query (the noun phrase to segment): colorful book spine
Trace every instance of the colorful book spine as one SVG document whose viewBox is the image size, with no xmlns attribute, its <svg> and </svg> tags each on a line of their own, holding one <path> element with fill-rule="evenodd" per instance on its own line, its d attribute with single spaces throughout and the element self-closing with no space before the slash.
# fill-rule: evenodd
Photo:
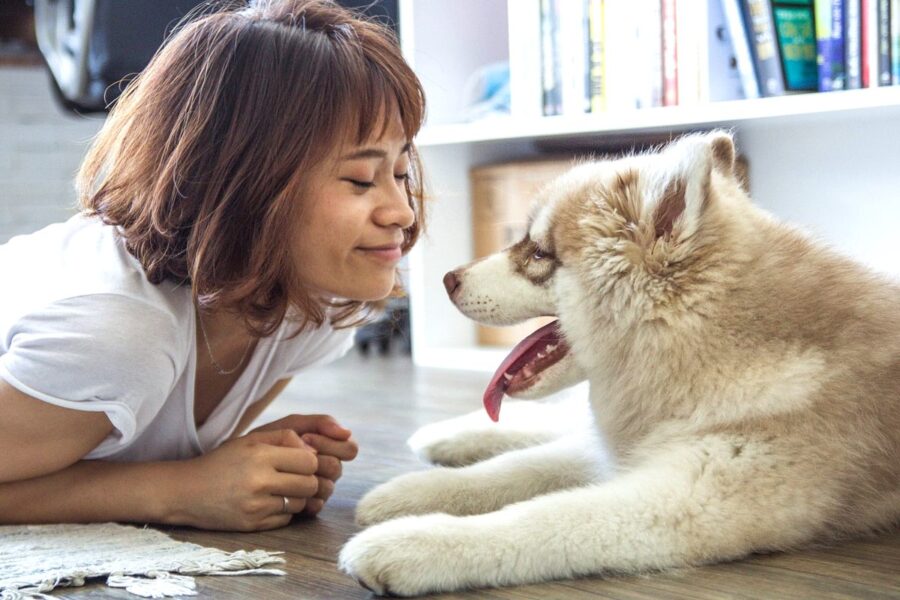
<svg viewBox="0 0 900 600">
<path fill-rule="evenodd" d="M 773 18 L 776 26 L 778 46 L 787 91 L 815 91 L 818 87 L 818 72 L 816 60 L 816 45 L 813 0 L 773 0 L 772 4 Z"/>
<path fill-rule="evenodd" d="M 747 26 L 751 41 L 751 51 L 762 96 L 775 96 L 784 94 L 785 90 L 783 73 L 777 45 L 777 40 L 774 21 L 769 0 L 741 0 L 742 15 Z"/>
<path fill-rule="evenodd" d="M 877 86 L 877 73 L 875 69 L 877 62 L 877 13 L 877 5 L 875 0 L 861 0 L 861 38 L 862 56 L 861 60 L 862 72 L 862 87 L 867 88 Z"/>
<path fill-rule="evenodd" d="M 815 13 L 819 91 L 824 92 L 845 89 L 844 54 L 843 0 L 815 0 Z"/>
<path fill-rule="evenodd" d="M 862 61 L 861 24 L 862 24 L 860 0 L 844 0 L 844 17 L 843 21 L 845 42 L 844 49 L 845 83 L 845 89 L 859 89 L 862 85 Z"/>
<path fill-rule="evenodd" d="M 760 97 L 759 86 L 752 56 L 750 38 L 741 11 L 740 0 L 721 0 L 722 10 L 725 17 L 737 67 L 740 75 L 744 98 L 756 98 Z"/>
<path fill-rule="evenodd" d="M 678 106 L 678 56 L 677 35 L 676 0 L 662 0 L 661 10 L 662 26 L 663 86 L 663 106 Z"/>
<path fill-rule="evenodd" d="M 883 86 L 890 86 L 892 83 L 891 60 L 891 0 L 877 0 L 877 10 L 878 64 L 877 68 L 878 76 L 878 85 Z"/>
</svg>

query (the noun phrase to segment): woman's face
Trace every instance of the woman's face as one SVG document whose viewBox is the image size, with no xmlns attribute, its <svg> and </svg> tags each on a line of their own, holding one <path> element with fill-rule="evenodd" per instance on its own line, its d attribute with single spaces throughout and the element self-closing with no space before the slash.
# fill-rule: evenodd
<svg viewBox="0 0 900 600">
<path fill-rule="evenodd" d="M 345 146 L 327 158 L 309 177 L 309 193 L 300 212 L 293 253 L 301 279 L 311 290 L 325 295 L 361 301 L 370 301 L 386 297 L 394 287 L 396 266 L 401 257 L 401 246 L 404 240 L 403 230 L 414 224 L 415 215 L 409 204 L 405 183 L 409 168 L 408 144 L 398 119 L 394 119 L 382 138 L 369 140 L 360 146 Z"/>
</svg>

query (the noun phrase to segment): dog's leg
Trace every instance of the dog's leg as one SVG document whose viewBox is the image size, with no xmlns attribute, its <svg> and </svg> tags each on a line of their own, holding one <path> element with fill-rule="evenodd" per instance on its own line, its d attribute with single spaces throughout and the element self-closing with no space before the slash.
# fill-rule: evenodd
<svg viewBox="0 0 900 600">
<path fill-rule="evenodd" d="M 455 467 L 464 466 L 490 458 L 509 451 L 546 443 L 576 431 L 585 431 L 593 421 L 587 400 L 583 394 L 571 394 L 557 402 L 507 401 L 503 404 L 502 418 L 499 423 L 493 423 L 482 409 L 462 416 L 426 425 L 414 433 L 407 443 L 420 459 L 431 464 Z"/>
<path fill-rule="evenodd" d="M 522 584 L 594 574 L 645 572 L 735 559 L 756 551 L 783 549 L 808 541 L 821 531 L 833 507 L 827 491 L 814 481 L 786 470 L 774 460 L 724 444 L 669 449 L 658 460 L 602 484 L 546 495 L 487 514 L 464 517 L 438 514 L 402 518 L 376 525 L 352 538 L 340 552 L 339 566 L 374 592 L 411 595 L 478 587 Z"/>
<path fill-rule="evenodd" d="M 442 512 L 457 515 L 468 515 L 494 511 L 508 504 L 531 498 L 537 495 L 603 480 L 610 474 L 608 458 L 597 439 L 586 435 L 557 440 L 544 445 L 509 452 L 468 467 L 456 468 L 441 467 L 402 475 L 374 489 L 361 499 L 357 508 L 357 523 L 369 525 L 401 516 Z"/>
</svg>

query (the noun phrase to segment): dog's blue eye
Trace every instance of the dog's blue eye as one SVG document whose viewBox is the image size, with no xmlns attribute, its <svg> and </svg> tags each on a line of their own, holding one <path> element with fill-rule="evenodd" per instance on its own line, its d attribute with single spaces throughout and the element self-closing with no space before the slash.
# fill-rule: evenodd
<svg viewBox="0 0 900 600">
<path fill-rule="evenodd" d="M 550 255 L 538 249 L 539 250 L 535 250 L 532 256 L 533 260 L 543 260 L 550 257 Z"/>
</svg>

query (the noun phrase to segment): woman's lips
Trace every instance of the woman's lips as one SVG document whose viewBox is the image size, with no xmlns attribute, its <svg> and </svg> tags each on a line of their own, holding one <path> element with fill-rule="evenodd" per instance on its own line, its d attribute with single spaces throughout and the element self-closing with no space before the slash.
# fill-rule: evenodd
<svg viewBox="0 0 900 600">
<path fill-rule="evenodd" d="M 402 249 L 399 245 L 397 246 L 363 247 L 357 248 L 363 253 L 375 259 L 386 262 L 398 262 L 402 256 Z"/>
</svg>

